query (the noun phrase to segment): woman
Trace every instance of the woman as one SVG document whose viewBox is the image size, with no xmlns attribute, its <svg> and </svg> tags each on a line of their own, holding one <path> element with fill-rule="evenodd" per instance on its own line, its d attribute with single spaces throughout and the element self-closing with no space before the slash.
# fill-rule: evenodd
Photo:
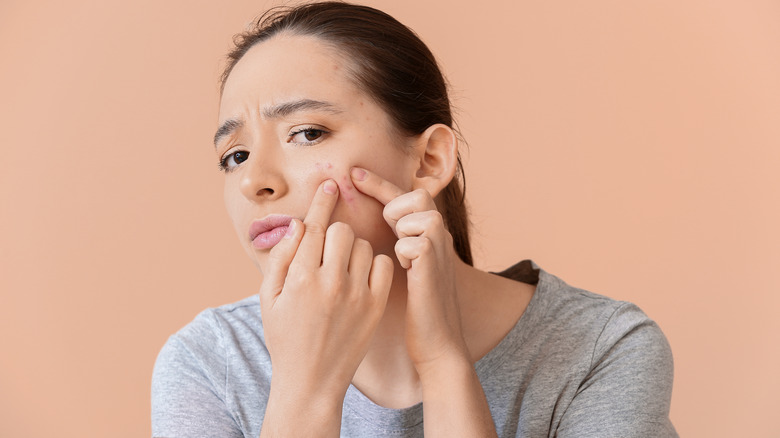
<svg viewBox="0 0 780 438">
<path fill-rule="evenodd" d="M 637 307 L 571 287 L 526 260 L 497 275 L 473 268 L 463 198 L 458 179 L 460 162 L 446 86 L 432 53 L 410 30 L 379 10 L 341 3 L 317 3 L 265 14 L 253 29 L 238 37 L 224 74 L 215 145 L 220 167 L 225 173 L 225 203 L 242 244 L 264 277 L 259 295 L 203 313 L 167 341 L 158 358 L 153 379 L 153 435 L 158 436 L 412 436 L 676 436 L 668 417 L 672 378 L 671 352 L 662 332 Z"/>
</svg>

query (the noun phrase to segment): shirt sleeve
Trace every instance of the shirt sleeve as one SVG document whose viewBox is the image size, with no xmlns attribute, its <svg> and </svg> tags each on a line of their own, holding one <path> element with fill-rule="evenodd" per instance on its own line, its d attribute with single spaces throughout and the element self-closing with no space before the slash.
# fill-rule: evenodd
<svg viewBox="0 0 780 438">
<path fill-rule="evenodd" d="M 590 371 L 581 384 L 574 398 L 565 412 L 556 435 L 561 438 L 579 437 L 678 437 L 669 417 L 673 377 L 673 361 L 671 349 L 666 338 L 658 326 L 633 304 L 624 303 L 612 313 L 595 345 Z"/>
<path fill-rule="evenodd" d="M 226 402 L 226 367 L 225 348 L 219 323 L 210 311 L 206 311 L 177 333 L 170 337 L 158 355 L 155 365 L 152 380 L 152 436 L 157 437 L 243 437 L 241 429 L 234 419 Z"/>
</svg>

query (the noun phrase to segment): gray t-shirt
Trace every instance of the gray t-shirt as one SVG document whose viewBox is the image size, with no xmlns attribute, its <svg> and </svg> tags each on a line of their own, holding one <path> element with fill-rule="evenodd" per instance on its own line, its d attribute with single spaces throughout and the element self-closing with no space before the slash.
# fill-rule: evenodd
<svg viewBox="0 0 780 438">
<path fill-rule="evenodd" d="M 527 260 L 497 274 L 538 286 L 527 309 L 505 338 L 474 366 L 484 389 L 499 437 L 677 437 L 669 418 L 673 373 L 672 355 L 668 342 L 658 326 L 636 306 L 572 287 Z M 152 435 L 159 437 L 259 437 L 271 382 L 271 361 L 265 346 L 258 295 L 256 295 L 235 303 L 204 311 L 168 340 L 157 358 L 152 381 Z M 342 437 L 423 437 L 423 403 L 402 409 L 388 409 L 375 404 L 354 387 L 349 386 L 344 402 L 341 433 Z"/>
</svg>

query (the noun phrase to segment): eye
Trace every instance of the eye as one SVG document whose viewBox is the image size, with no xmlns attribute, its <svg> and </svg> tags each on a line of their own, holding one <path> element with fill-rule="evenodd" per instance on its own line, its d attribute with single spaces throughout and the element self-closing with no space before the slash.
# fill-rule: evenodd
<svg viewBox="0 0 780 438">
<path fill-rule="evenodd" d="M 219 169 L 224 172 L 228 173 L 234 170 L 239 164 L 247 159 L 249 154 L 247 151 L 237 151 L 230 154 L 225 155 L 218 164 Z"/>
<path fill-rule="evenodd" d="M 311 127 L 306 127 L 294 131 L 289 134 L 289 142 L 296 143 L 304 145 L 310 145 L 315 144 L 321 140 L 323 136 L 327 134 L 328 132 L 322 129 Z"/>
</svg>

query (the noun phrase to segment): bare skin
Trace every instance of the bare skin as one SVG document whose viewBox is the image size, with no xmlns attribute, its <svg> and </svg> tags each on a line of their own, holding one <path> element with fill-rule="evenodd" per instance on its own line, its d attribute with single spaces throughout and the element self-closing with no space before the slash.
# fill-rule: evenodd
<svg viewBox="0 0 780 438">
<path fill-rule="evenodd" d="M 398 137 L 386 113 L 351 82 L 341 67 L 345 60 L 333 48 L 312 37 L 281 35 L 254 46 L 235 67 L 227 81 L 220 108 L 220 125 L 238 124 L 216 143 L 217 153 L 231 168 L 225 179 L 225 204 L 246 251 L 264 274 L 261 302 L 266 338 L 273 365 L 273 380 L 261 436 L 338 436 L 344 395 L 350 382 L 382 407 L 400 408 L 424 401 L 425 436 L 492 436 L 496 434 L 485 397 L 472 365 L 507 334 L 526 308 L 534 287 L 505 279 L 465 265 L 455 254 L 450 236 L 433 200 L 455 175 L 457 140 L 451 128 L 439 124 L 414 137 Z M 271 249 L 255 249 L 246 235 L 251 222 L 272 214 L 284 214 L 294 218 L 287 236 Z M 292 101 L 294 111 L 273 111 Z M 304 350 L 317 360 L 301 360 Z"/>
</svg>

